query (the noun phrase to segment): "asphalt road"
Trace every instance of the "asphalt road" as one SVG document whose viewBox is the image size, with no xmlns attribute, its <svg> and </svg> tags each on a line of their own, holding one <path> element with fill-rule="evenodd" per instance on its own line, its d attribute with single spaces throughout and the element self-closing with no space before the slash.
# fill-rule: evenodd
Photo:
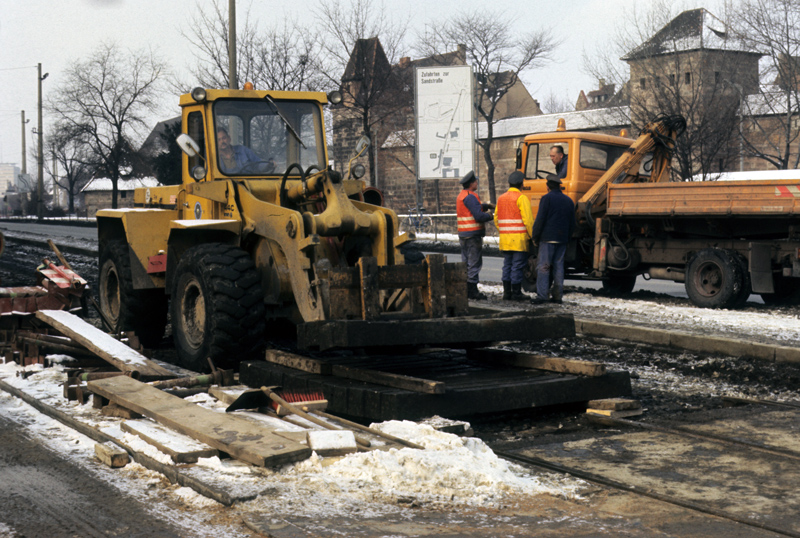
<svg viewBox="0 0 800 538">
<path fill-rule="evenodd" d="M 7 230 L 11 232 L 19 232 L 40 234 L 49 238 L 70 237 L 81 240 L 92 241 L 97 240 L 97 232 L 95 227 L 66 226 L 51 224 L 0 222 L 0 230 Z M 649 280 L 639 277 L 633 291 L 643 290 L 683 298 L 688 298 L 683 284 L 664 280 Z M 481 273 L 481 282 L 490 283 L 501 283 L 502 261 L 499 257 L 484 256 L 484 264 Z M 601 289 L 600 281 L 566 279 L 566 286 L 580 287 L 592 289 Z M 460 254 L 446 253 L 447 260 L 451 262 L 460 261 Z M 751 295 L 748 301 L 763 304 L 759 295 Z"/>
</svg>

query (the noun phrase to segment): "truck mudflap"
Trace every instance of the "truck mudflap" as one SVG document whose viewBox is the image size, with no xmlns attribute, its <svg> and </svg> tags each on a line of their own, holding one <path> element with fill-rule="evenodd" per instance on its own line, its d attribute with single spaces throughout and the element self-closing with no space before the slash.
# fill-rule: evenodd
<svg viewBox="0 0 800 538">
<path fill-rule="evenodd" d="M 527 312 L 513 312 L 483 315 L 442 318 L 391 320 L 338 320 L 306 322 L 297 326 L 297 340 L 299 349 L 315 349 L 320 351 L 334 348 L 412 346 L 425 345 L 433 347 L 468 348 L 504 341 L 536 341 L 550 338 L 575 337 L 575 322 L 572 314 L 557 314 L 547 309 Z"/>
</svg>

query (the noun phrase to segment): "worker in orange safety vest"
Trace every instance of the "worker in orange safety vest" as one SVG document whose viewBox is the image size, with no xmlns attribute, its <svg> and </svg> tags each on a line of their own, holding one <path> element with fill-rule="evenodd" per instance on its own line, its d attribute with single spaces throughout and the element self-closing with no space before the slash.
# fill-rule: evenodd
<svg viewBox="0 0 800 538">
<path fill-rule="evenodd" d="M 482 203 L 477 193 L 478 177 L 471 171 L 460 180 L 463 189 L 459 194 L 456 201 L 457 225 L 462 261 L 467 267 L 467 284 L 468 298 L 475 300 L 485 300 L 486 296 L 478 290 L 479 274 L 482 267 L 482 254 L 483 238 L 485 234 L 485 223 L 492 219 L 491 211 L 494 206 Z"/>
<path fill-rule="evenodd" d="M 534 221 L 531 205 L 529 198 L 521 193 L 520 188 L 523 184 L 524 176 L 522 172 L 515 171 L 510 174 L 508 181 L 510 186 L 509 190 L 498 198 L 496 211 L 494 217 L 494 222 L 499 232 L 499 248 L 504 258 L 502 273 L 503 293 L 503 300 L 523 300 L 528 299 L 522 291 L 523 271 L 527 263 Z"/>
</svg>

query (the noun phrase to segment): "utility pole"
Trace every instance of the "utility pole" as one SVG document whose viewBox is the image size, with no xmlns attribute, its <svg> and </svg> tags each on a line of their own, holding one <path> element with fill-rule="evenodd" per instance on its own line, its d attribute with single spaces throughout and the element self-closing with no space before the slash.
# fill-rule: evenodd
<svg viewBox="0 0 800 538">
<path fill-rule="evenodd" d="M 237 65 L 236 48 L 236 19 L 235 0 L 229 0 L 229 28 L 228 51 L 229 70 L 228 74 L 229 80 L 229 89 L 238 89 L 238 86 L 236 70 Z"/>
<path fill-rule="evenodd" d="M 38 62 L 38 125 L 37 129 L 38 147 L 38 170 L 37 193 L 37 219 L 42 221 L 44 210 L 44 202 L 43 197 L 44 193 L 43 174 L 44 161 L 43 158 L 43 129 L 42 106 L 42 81 L 47 77 L 49 73 L 42 74 L 42 65 Z"/>
<path fill-rule="evenodd" d="M 25 112 L 23 109 L 21 112 L 21 122 L 22 126 L 21 133 L 21 143 L 22 147 L 21 158 L 21 172 L 23 175 L 27 175 L 27 166 L 26 143 L 26 125 L 30 120 L 25 120 Z"/>
</svg>

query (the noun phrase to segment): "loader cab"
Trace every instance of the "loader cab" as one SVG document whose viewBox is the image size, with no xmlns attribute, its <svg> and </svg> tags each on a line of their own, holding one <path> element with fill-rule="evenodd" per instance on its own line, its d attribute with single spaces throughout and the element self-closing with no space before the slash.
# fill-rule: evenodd
<svg viewBox="0 0 800 538">
<path fill-rule="evenodd" d="M 305 170 L 314 167 L 322 170 L 326 161 L 324 147 L 324 133 L 319 105 L 312 101 L 265 99 L 219 99 L 213 103 L 213 123 L 216 140 L 216 157 L 217 169 L 220 174 L 230 176 L 258 176 L 281 177 L 291 164 L 298 163 Z"/>
</svg>

